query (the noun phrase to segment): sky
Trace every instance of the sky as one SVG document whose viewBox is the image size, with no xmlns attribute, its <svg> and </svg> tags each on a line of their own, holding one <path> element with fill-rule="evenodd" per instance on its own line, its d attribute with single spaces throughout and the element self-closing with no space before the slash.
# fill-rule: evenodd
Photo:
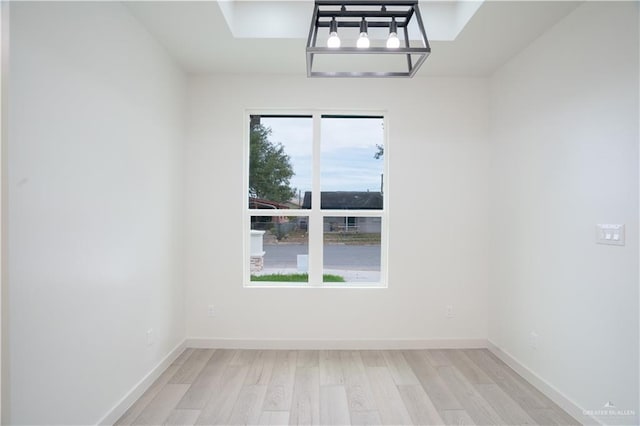
<svg viewBox="0 0 640 426">
<path fill-rule="evenodd" d="M 322 118 L 321 127 L 321 191 L 380 191 L 384 163 L 382 159 L 374 159 L 374 155 L 377 151 L 376 145 L 384 145 L 383 119 L 341 118 Z M 290 157 L 295 173 L 291 180 L 291 186 L 303 192 L 311 190 L 311 182 L 313 125 L 312 118 L 273 118 L 263 117 L 260 122 L 272 130 L 270 141 L 283 144 L 285 151 Z"/>
</svg>

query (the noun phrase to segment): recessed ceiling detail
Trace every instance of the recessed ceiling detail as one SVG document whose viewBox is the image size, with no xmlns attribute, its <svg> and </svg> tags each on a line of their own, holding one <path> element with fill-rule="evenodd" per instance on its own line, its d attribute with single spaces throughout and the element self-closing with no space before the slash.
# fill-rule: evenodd
<svg viewBox="0 0 640 426">
<path fill-rule="evenodd" d="M 164 46 L 180 67 L 189 73 L 251 74 L 252 73 L 306 76 L 305 44 L 314 2 L 304 0 L 290 1 L 150 1 L 126 1 L 122 3 L 159 43 Z M 486 77 L 582 3 L 571 1 L 524 1 L 499 1 L 419 2 L 432 52 L 416 76 Z"/>
<path fill-rule="evenodd" d="M 218 5 L 234 38 L 263 38 L 267 39 L 280 38 L 307 39 L 309 18 L 313 12 L 315 2 L 311 0 L 287 0 L 283 1 L 273 0 L 258 1 L 246 0 L 219 0 Z M 419 5 L 430 40 L 445 41 L 450 41 L 455 39 L 485 0 L 474 0 L 472 1 L 419 1 Z M 389 5 L 393 6 L 394 0 L 389 0 Z"/>
</svg>

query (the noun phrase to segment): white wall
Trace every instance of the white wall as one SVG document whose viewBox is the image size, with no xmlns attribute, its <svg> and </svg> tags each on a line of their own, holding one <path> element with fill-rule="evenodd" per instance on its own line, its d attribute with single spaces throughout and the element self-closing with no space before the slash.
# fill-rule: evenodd
<svg viewBox="0 0 640 426">
<path fill-rule="evenodd" d="M 94 424 L 186 336 L 197 338 L 226 339 L 490 339 L 582 407 L 597 410 L 609 399 L 622 409 L 638 409 L 638 55 L 637 4 L 584 4 L 497 72 L 489 84 L 485 79 L 441 78 L 402 80 L 327 80 L 288 76 L 246 75 L 193 76 L 187 89 L 182 75 L 165 53 L 119 3 L 13 3 L 11 9 L 11 59 L 9 153 L 9 255 L 11 423 Z M 247 289 L 242 286 L 242 211 L 247 200 L 242 177 L 244 108 L 387 109 L 389 124 L 390 245 L 388 289 Z M 626 223 L 628 244 L 622 248 L 594 244 L 595 223 Z M 182 154 L 182 116 L 188 116 L 186 158 Z M 539 333 L 538 350 L 528 348 L 529 332 Z M 146 330 L 155 329 L 156 344 L 146 346 Z M 445 319 L 446 304 L 454 304 L 455 318 Z M 206 317 L 208 304 L 216 305 L 216 318 Z M 610 419 L 606 422 L 638 422 L 638 418 Z M 182 247 L 183 206 L 186 242 Z"/>
<path fill-rule="evenodd" d="M 488 149 L 487 80 L 476 79 L 351 80 L 259 75 L 235 76 L 211 75 L 190 79 L 189 134 L 186 163 L 186 232 L 187 336 L 195 338 L 226 339 L 374 339 L 486 339 L 487 249 L 487 179 Z M 388 289 L 243 289 L 242 211 L 246 203 L 246 190 L 242 187 L 244 108 L 294 108 L 387 109 L 389 138 L 385 155 L 389 155 L 390 239 Z M 445 304 L 454 304 L 455 318 L 445 319 Z M 215 304 L 216 318 L 207 318 L 207 304 Z"/>
<path fill-rule="evenodd" d="M 11 7 L 10 121 L 9 140 L 9 268 L 11 384 L 11 422 L 18 424 L 94 424 L 184 338 L 182 243 L 182 151 L 185 78 L 163 50 L 119 3 L 36 3 L 14 2 Z M 146 330 L 155 329 L 155 345 L 146 346 Z"/>
<path fill-rule="evenodd" d="M 636 417 L 601 417 L 605 423 L 638 424 L 638 209 L 638 2 L 598 3 L 586 2 L 495 73 L 491 81 L 491 135 L 492 141 L 491 216 L 492 254 L 489 301 L 489 339 L 585 410 L 602 410 L 605 403 L 611 400 L 619 410 L 635 410 Z M 626 247 L 595 245 L 595 226 L 599 223 L 626 223 Z M 534 350 L 528 345 L 531 331 L 538 333 L 538 348 Z"/>
</svg>

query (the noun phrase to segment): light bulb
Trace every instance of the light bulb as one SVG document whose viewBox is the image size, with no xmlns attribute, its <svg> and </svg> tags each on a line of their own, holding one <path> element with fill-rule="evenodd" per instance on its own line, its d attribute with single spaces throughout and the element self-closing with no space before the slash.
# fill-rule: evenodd
<svg viewBox="0 0 640 426">
<path fill-rule="evenodd" d="M 366 21 L 363 16 L 360 25 L 360 34 L 359 39 L 358 39 L 356 44 L 357 48 L 369 48 L 370 44 L 370 42 L 368 36 L 368 25 Z"/>
<path fill-rule="evenodd" d="M 396 32 L 391 32 L 393 33 L 390 33 L 388 38 L 387 40 L 386 47 L 389 48 L 394 49 L 399 48 L 400 44 L 400 40 L 398 38 Z"/>
<path fill-rule="evenodd" d="M 397 36 L 397 23 L 394 16 L 390 24 L 389 30 L 389 34 L 386 45 L 387 48 L 394 49 L 399 48 L 400 44 L 400 42 Z"/>
<path fill-rule="evenodd" d="M 357 41 L 357 45 L 356 43 L 357 48 L 369 48 L 370 46 L 370 41 L 366 32 L 362 32 L 360 35 L 359 39 Z"/>
<path fill-rule="evenodd" d="M 327 47 L 332 48 L 339 48 L 341 44 L 340 38 L 338 37 L 337 32 L 331 32 L 329 37 L 327 41 Z"/>
<path fill-rule="evenodd" d="M 337 34 L 337 29 L 338 27 L 337 22 L 335 18 L 332 18 L 329 29 L 330 35 L 330 36 L 327 41 L 327 47 L 330 48 L 339 48 L 341 44 L 340 39 Z"/>
</svg>

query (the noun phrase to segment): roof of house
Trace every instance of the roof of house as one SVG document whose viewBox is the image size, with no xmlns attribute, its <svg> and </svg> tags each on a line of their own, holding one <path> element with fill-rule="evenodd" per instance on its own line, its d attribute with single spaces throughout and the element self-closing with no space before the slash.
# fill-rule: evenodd
<svg viewBox="0 0 640 426">
<path fill-rule="evenodd" d="M 383 196 L 381 192 L 347 191 L 323 191 L 321 194 L 321 209 L 334 209 L 373 210 L 381 210 L 383 207 Z M 305 192 L 302 209 L 311 209 L 311 192 Z"/>
<path fill-rule="evenodd" d="M 290 207 L 289 205 L 269 200 L 252 197 L 249 197 L 249 208 L 256 209 L 289 209 Z"/>
</svg>

